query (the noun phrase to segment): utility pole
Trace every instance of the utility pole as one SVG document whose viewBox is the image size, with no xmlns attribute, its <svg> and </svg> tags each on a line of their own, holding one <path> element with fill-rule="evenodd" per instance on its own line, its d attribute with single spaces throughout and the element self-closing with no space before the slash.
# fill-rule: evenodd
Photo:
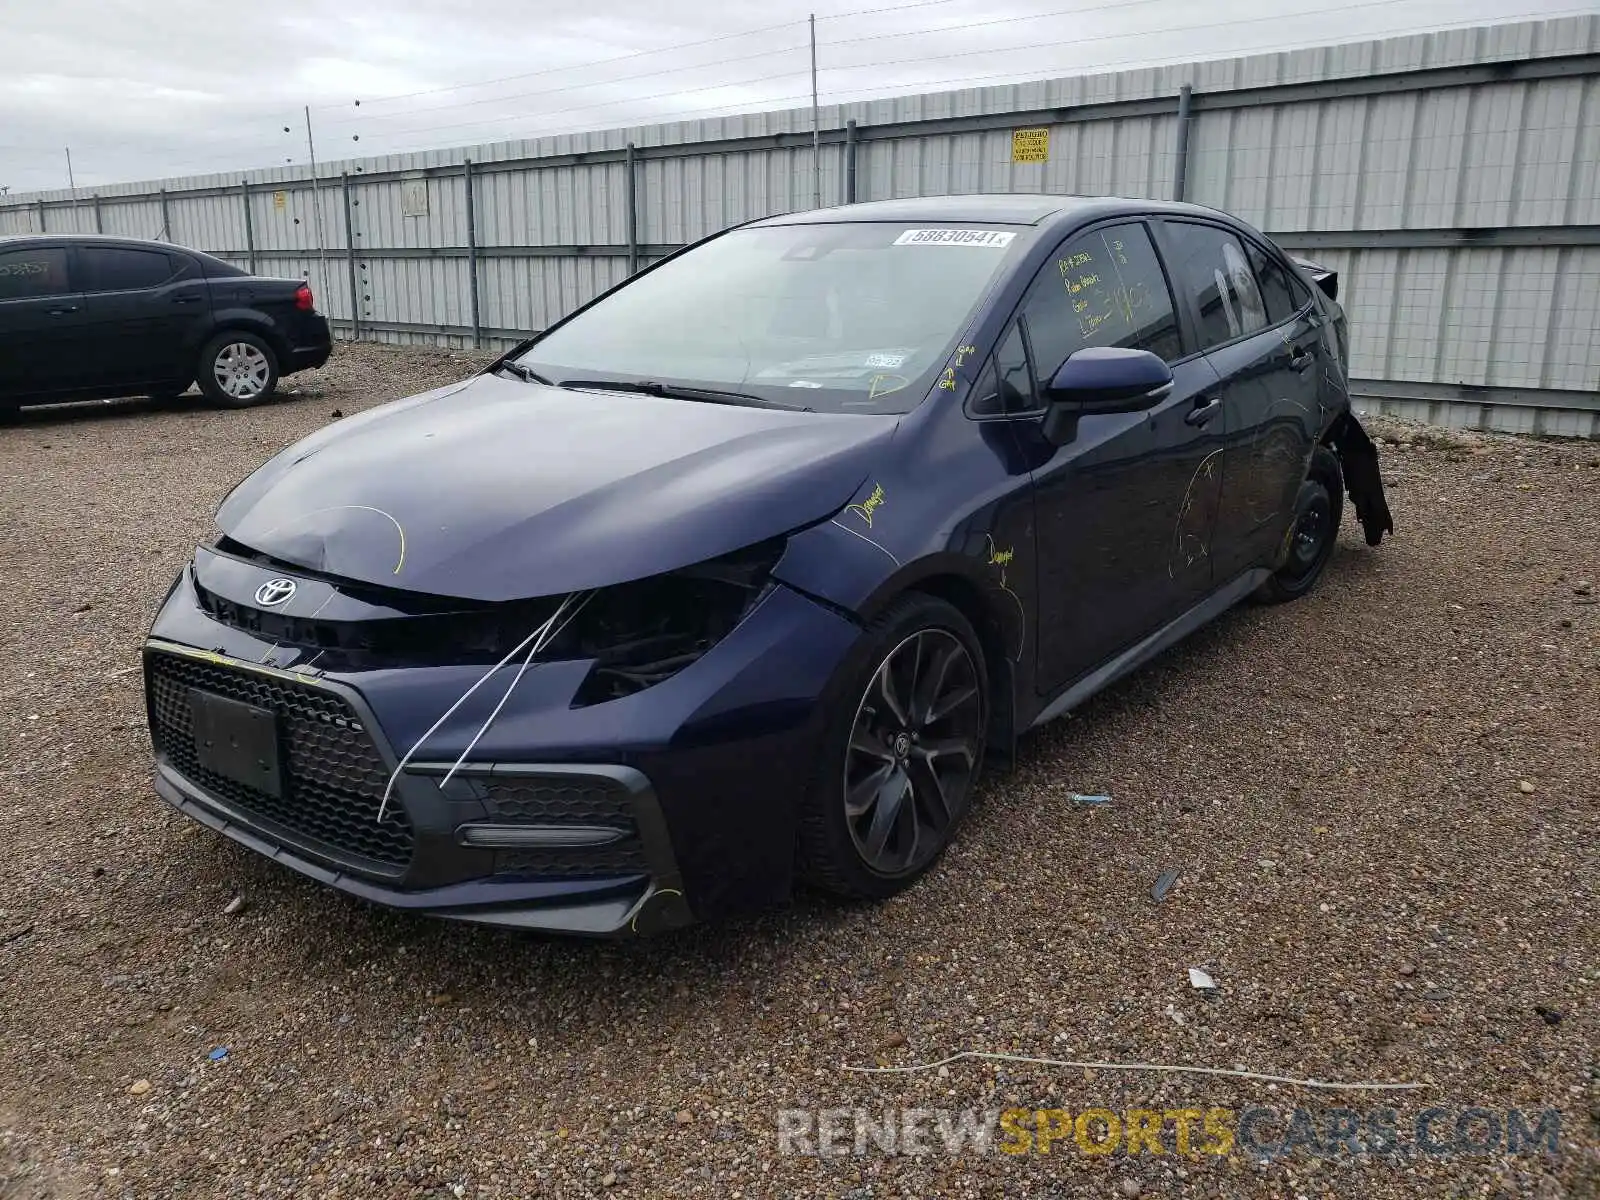
<svg viewBox="0 0 1600 1200">
<path fill-rule="evenodd" d="M 313 204 L 313 216 L 316 226 L 316 242 L 318 255 L 319 273 L 318 287 L 323 289 L 327 286 L 323 220 L 320 199 L 320 183 L 318 177 L 309 105 L 304 110 L 308 149 L 312 178 Z"/>
<path fill-rule="evenodd" d="M 69 183 L 69 190 L 73 203 L 76 204 L 75 183 L 70 151 L 70 147 L 65 147 L 66 164 Z"/>
<path fill-rule="evenodd" d="M 815 13 L 809 15 L 811 92 L 812 96 L 814 208 L 821 208 L 821 177 L 817 69 L 817 51 Z"/>
</svg>

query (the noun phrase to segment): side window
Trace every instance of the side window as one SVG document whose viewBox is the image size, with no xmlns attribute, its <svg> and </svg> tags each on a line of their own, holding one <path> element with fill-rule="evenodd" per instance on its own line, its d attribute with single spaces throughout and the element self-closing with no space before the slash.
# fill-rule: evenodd
<svg viewBox="0 0 1600 1200">
<path fill-rule="evenodd" d="M 0 252 L 0 301 L 65 294 L 68 290 L 66 263 L 66 250 L 60 247 L 41 247 Z"/>
<path fill-rule="evenodd" d="M 1274 325 L 1285 321 L 1303 305 L 1305 297 L 1295 290 L 1288 271 L 1276 257 L 1268 254 L 1252 241 L 1246 244 L 1249 260 L 1255 272 L 1268 319 Z"/>
<path fill-rule="evenodd" d="M 1035 385 L 1041 390 L 1071 354 L 1090 345 L 1145 349 L 1171 362 L 1181 354 L 1177 323 L 1169 289 L 1144 224 L 1136 223 L 1099 228 L 1069 241 L 1057 250 L 1024 300 L 1022 312 L 1036 373 Z"/>
<path fill-rule="evenodd" d="M 83 265 L 84 289 L 91 292 L 119 291 L 152 288 L 166 282 L 174 274 L 171 257 L 159 251 L 107 246 L 84 246 L 79 253 Z"/>
<path fill-rule="evenodd" d="M 1268 319 L 1262 296 L 1240 242 L 1233 234 L 1213 226 L 1174 221 L 1166 223 L 1165 230 L 1174 249 L 1175 283 L 1195 299 L 1200 321 L 1201 349 L 1206 349 L 1267 327 Z"/>
<path fill-rule="evenodd" d="M 998 415 L 1029 411 L 1037 407 L 1024 343 L 1018 327 L 1014 322 L 1009 327 L 973 389 L 970 411 L 975 415 Z"/>
</svg>

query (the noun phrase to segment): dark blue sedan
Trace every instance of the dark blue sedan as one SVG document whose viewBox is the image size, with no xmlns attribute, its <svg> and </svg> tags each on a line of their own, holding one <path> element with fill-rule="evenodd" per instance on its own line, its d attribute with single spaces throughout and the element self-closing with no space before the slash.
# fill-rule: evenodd
<svg viewBox="0 0 1600 1200">
<path fill-rule="evenodd" d="M 785 899 L 799 879 L 845 898 L 886 898 L 919 877 L 954 835 L 982 768 L 1008 762 L 1020 733 L 1065 711 L 1243 599 L 1290 600 L 1311 590 L 1329 559 L 1347 493 L 1370 545 L 1392 529 L 1372 444 L 1349 411 L 1345 323 L 1332 274 L 1307 270 L 1242 221 L 1194 205 L 1004 194 L 895 201 L 768 218 L 709 238 L 638 274 L 468 380 L 333 424 L 268 461 L 223 502 L 217 540 L 198 549 L 157 616 L 144 655 L 159 794 L 188 814 L 299 871 L 379 903 L 448 917 L 581 933 L 643 932 Z"/>
</svg>

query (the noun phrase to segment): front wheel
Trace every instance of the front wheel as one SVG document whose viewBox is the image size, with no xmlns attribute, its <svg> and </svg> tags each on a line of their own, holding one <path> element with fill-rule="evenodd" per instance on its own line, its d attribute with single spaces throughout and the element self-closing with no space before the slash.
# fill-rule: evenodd
<svg viewBox="0 0 1600 1200">
<path fill-rule="evenodd" d="M 257 335 L 238 330 L 228 330 L 211 339 L 202 350 L 199 362 L 198 381 L 203 392 L 214 403 L 225 407 L 242 408 L 264 401 L 272 395 L 278 379 L 278 364 L 276 355 L 269 344 Z"/>
<path fill-rule="evenodd" d="M 983 759 L 988 715 L 988 680 L 982 648 L 969 622 L 958 609 L 938 598 L 914 593 L 901 599 L 869 627 L 852 658 L 840 711 L 829 724 L 825 752 L 804 803 L 799 836 L 802 877 L 819 889 L 847 899 L 880 899 L 900 892 L 929 868 L 949 841 L 969 805 Z"/>
</svg>

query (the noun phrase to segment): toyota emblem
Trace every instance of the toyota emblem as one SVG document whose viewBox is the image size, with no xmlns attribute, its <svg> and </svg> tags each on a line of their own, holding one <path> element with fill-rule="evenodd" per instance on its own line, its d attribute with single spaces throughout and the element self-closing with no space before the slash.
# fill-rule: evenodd
<svg viewBox="0 0 1600 1200">
<path fill-rule="evenodd" d="M 263 607 L 271 607 L 284 604 L 295 594 L 297 587 L 295 581 L 284 578 L 274 578 L 261 585 L 255 592 L 255 601 Z"/>
</svg>

